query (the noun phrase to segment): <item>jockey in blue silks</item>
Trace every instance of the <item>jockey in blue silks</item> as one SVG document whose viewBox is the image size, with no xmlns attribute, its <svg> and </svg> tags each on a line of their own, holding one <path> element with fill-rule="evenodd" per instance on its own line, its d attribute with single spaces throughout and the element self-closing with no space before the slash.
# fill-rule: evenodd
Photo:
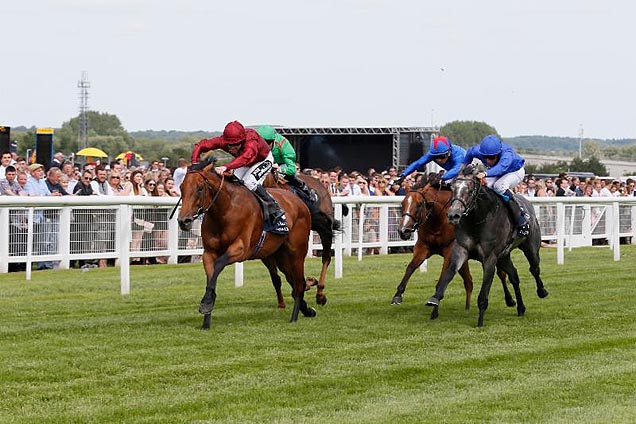
<svg viewBox="0 0 636 424">
<path fill-rule="evenodd" d="M 482 139 L 480 144 L 472 147 L 468 150 L 464 159 L 464 164 L 469 164 L 477 157 L 486 167 L 486 172 L 477 173 L 478 178 L 485 180 L 485 184 L 502 197 L 512 216 L 520 237 L 528 235 L 529 231 L 528 216 L 521 209 L 510 189 L 522 182 L 525 176 L 524 164 L 525 160 L 517 154 L 511 146 L 502 142 L 497 135 L 488 135 Z"/>
<path fill-rule="evenodd" d="M 404 178 L 415 171 L 423 169 L 424 166 L 433 161 L 447 171 L 442 176 L 442 180 L 447 181 L 457 176 L 459 169 L 463 163 L 466 152 L 462 147 L 452 144 L 450 139 L 444 136 L 437 136 L 431 142 L 429 151 L 420 158 L 411 164 L 404 170 L 396 183 L 400 183 Z"/>
</svg>

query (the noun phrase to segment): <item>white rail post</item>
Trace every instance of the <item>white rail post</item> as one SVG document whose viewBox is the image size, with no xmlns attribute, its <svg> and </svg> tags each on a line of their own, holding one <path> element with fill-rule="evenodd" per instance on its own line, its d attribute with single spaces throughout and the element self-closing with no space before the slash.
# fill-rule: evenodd
<svg viewBox="0 0 636 424">
<path fill-rule="evenodd" d="M 389 208 L 389 204 L 380 205 L 380 224 L 379 233 L 381 245 L 380 254 L 384 255 L 388 254 L 388 231 L 389 227 L 388 223 L 389 213 L 388 214 Z"/>
<path fill-rule="evenodd" d="M 362 261 L 363 244 L 364 234 L 364 226 L 365 208 L 365 204 L 360 204 L 359 208 L 359 214 L 358 237 L 358 261 Z"/>
<path fill-rule="evenodd" d="M 32 261 L 33 247 L 34 233 L 33 235 L 34 227 L 33 223 L 34 215 L 34 208 L 30 207 L 28 210 L 28 218 L 27 241 L 27 247 L 26 274 L 26 280 L 29 281 L 31 280 L 32 269 Z"/>
<path fill-rule="evenodd" d="M 636 206 L 631 206 L 630 210 L 631 212 L 631 227 L 632 233 L 631 240 L 631 244 L 636 244 Z"/>
<path fill-rule="evenodd" d="M 119 250 L 120 262 L 120 280 L 121 278 L 120 289 L 121 295 L 128 295 L 130 292 L 130 252 L 131 230 L 131 210 L 132 206 L 126 205 L 120 205 L 119 210 L 120 219 L 119 224 L 119 233 L 120 237 Z"/>
<path fill-rule="evenodd" d="M 242 287 L 244 283 L 244 264 L 241 262 L 237 262 L 234 264 L 235 272 L 235 287 Z"/>
<path fill-rule="evenodd" d="M 557 264 L 561 265 L 564 264 L 564 253 L 565 231 L 565 207 L 564 203 L 560 202 L 557 205 L 557 223 L 556 221 L 557 229 Z"/>
<path fill-rule="evenodd" d="M 342 234 L 345 228 L 341 228 L 335 236 L 334 250 L 335 256 L 334 272 L 335 272 L 334 278 L 339 279 L 343 278 L 343 262 L 342 239 Z M 334 211 L 335 219 L 338 219 L 343 227 L 344 225 L 342 214 L 342 206 L 339 202 L 334 205 Z"/>
<path fill-rule="evenodd" d="M 176 217 L 172 217 L 174 218 L 168 221 L 168 247 L 169 253 L 168 260 L 168 264 L 177 264 L 178 262 L 179 233 L 179 229 L 178 224 Z"/>
<path fill-rule="evenodd" d="M 7 229 L 6 236 L 0 238 L 0 273 L 8 273 L 9 265 L 9 250 L 10 220 L 10 208 L 0 208 L 0 228 Z"/>
<path fill-rule="evenodd" d="M 612 204 L 612 212 L 613 216 L 612 223 L 612 233 L 613 243 L 614 261 L 620 261 L 620 214 L 619 203 L 615 201 Z"/>
<path fill-rule="evenodd" d="M 62 207 L 59 214 L 58 237 L 58 252 L 61 254 L 62 258 L 59 264 L 59 269 L 70 269 L 70 236 L 71 230 L 70 226 L 71 222 L 71 215 L 72 207 Z"/>
</svg>

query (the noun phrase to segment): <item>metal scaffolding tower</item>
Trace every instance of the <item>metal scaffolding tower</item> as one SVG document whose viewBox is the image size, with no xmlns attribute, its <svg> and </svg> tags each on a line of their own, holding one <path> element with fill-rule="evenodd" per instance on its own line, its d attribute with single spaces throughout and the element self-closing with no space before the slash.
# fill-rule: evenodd
<svg viewBox="0 0 636 424">
<path fill-rule="evenodd" d="M 81 79 L 78 83 L 80 103 L 79 110 L 79 125 L 78 148 L 80 150 L 88 146 L 87 140 L 88 138 L 88 96 L 89 98 L 88 90 L 90 87 L 90 83 L 87 79 L 87 71 L 82 71 Z"/>
</svg>

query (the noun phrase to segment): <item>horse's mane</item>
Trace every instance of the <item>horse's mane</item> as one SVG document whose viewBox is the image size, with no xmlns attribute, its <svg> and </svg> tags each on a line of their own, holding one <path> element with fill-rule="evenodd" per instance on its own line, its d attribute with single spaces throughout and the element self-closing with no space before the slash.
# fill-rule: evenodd
<svg viewBox="0 0 636 424">
<path fill-rule="evenodd" d="M 442 171 L 438 173 L 432 172 L 427 175 L 422 175 L 412 187 L 411 190 L 417 190 L 429 187 L 440 190 L 450 190 L 449 184 L 444 183 L 441 178 L 444 172 Z"/>
<path fill-rule="evenodd" d="M 462 165 L 462 166 L 459 171 L 459 174 L 464 177 L 473 177 L 477 174 L 481 172 L 485 172 L 486 171 L 486 167 L 482 164 L 469 164 L 467 165 Z"/>
</svg>

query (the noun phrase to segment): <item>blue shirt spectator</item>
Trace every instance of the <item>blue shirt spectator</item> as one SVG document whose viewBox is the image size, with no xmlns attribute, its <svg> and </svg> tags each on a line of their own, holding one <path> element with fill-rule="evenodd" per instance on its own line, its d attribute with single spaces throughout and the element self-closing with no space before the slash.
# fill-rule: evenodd
<svg viewBox="0 0 636 424">
<path fill-rule="evenodd" d="M 43 179 L 44 173 L 44 167 L 40 164 L 35 163 L 28 166 L 28 168 L 31 174 L 25 186 L 25 190 L 29 196 L 50 196 L 51 194 L 46 183 L 47 182 Z"/>
</svg>

